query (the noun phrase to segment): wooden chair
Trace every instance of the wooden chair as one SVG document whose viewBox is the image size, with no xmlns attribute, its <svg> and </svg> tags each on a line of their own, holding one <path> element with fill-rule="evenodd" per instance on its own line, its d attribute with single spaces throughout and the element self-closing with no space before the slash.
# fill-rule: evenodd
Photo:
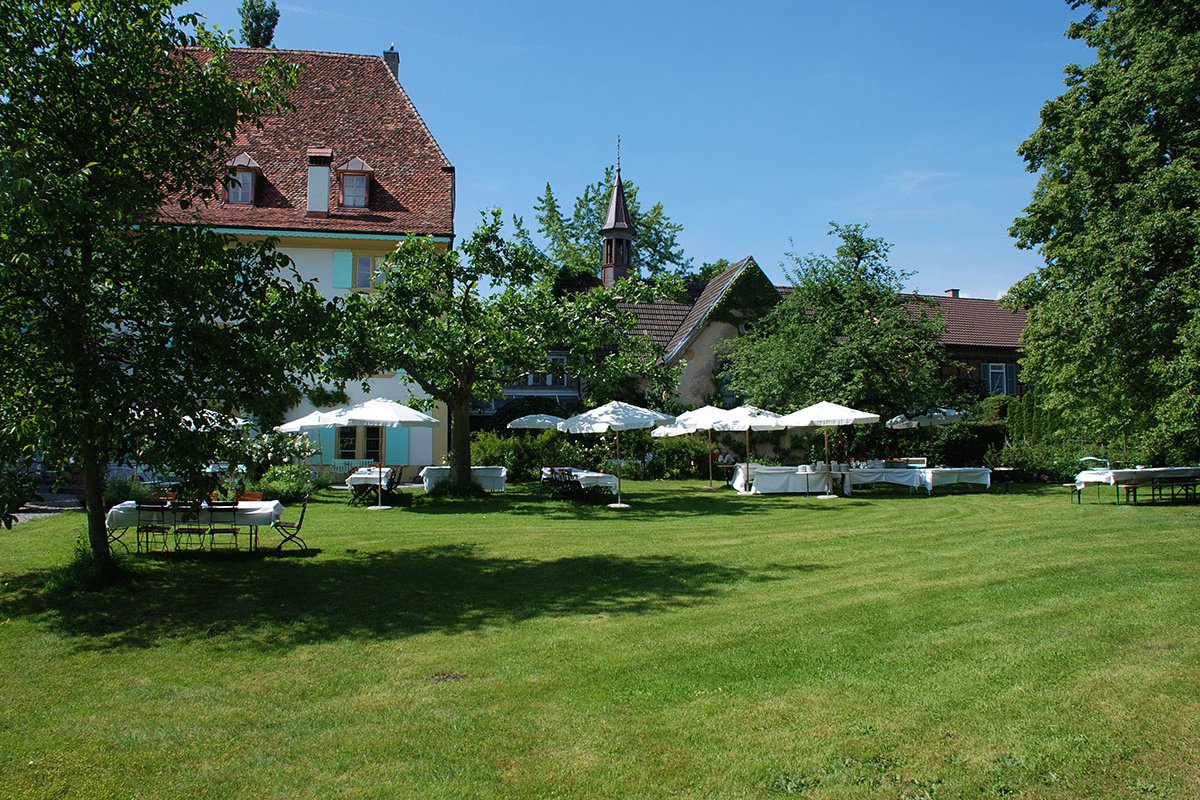
<svg viewBox="0 0 1200 800">
<path fill-rule="evenodd" d="M 240 528 L 236 523 L 237 500 L 220 500 L 210 499 L 208 504 L 209 514 L 209 522 L 208 533 L 210 550 L 216 550 L 216 536 L 230 537 L 233 549 L 237 549 Z M 218 516 L 229 519 L 217 520 Z"/>
<path fill-rule="evenodd" d="M 308 550 L 307 545 L 300 536 L 310 496 L 306 494 L 303 498 L 301 514 L 297 522 L 278 521 L 272 525 L 283 538 L 277 547 L 277 552 L 282 550 L 284 546 L 290 542 L 297 545 L 301 550 Z"/>
</svg>

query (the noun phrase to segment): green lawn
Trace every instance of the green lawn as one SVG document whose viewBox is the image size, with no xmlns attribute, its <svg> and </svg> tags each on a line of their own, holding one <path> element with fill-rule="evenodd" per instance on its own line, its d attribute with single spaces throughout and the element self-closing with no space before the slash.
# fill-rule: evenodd
<svg viewBox="0 0 1200 800">
<path fill-rule="evenodd" d="M 833 501 L 701 491 L 702 482 L 626 484 L 633 508 L 620 512 L 541 499 L 520 489 L 488 501 L 428 503 L 386 513 L 346 508 L 334 493 L 310 505 L 304 536 L 320 555 L 259 560 L 135 560 L 138 580 L 96 595 L 52 602 L 41 590 L 47 570 L 68 560 L 84 523 L 79 513 L 20 525 L 0 537 L 0 797 L 288 798 L 999 797 L 1200 797 L 1200 507 L 1124 507 L 1070 503 L 1062 488 L 918 495 L 880 490 Z"/>
</svg>

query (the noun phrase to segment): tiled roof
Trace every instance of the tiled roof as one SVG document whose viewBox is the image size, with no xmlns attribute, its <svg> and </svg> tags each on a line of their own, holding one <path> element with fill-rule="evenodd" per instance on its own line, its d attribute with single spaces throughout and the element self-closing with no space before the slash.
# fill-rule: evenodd
<svg viewBox="0 0 1200 800">
<path fill-rule="evenodd" d="M 269 53 L 302 67 L 297 86 L 290 94 L 293 111 L 263 119 L 263 129 L 241 130 L 228 156 L 246 153 L 261 166 L 254 207 L 211 203 L 196 210 L 164 209 L 163 218 L 180 222 L 198 221 L 219 227 L 373 234 L 453 235 L 455 172 L 407 95 L 381 57 L 292 50 L 237 49 L 229 53 L 234 76 L 249 75 Z M 308 150 L 312 146 L 333 150 L 328 217 L 307 217 Z M 340 209 L 336 170 L 355 157 L 374 168 L 369 209 Z"/>
<path fill-rule="evenodd" d="M 637 335 L 648 334 L 654 343 L 666 349 L 692 307 L 690 304 L 664 300 L 651 303 L 621 304 L 624 310 L 632 311 L 637 318 L 631 333 Z"/>
<path fill-rule="evenodd" d="M 910 302 L 907 306 L 915 313 L 919 310 L 941 314 L 947 324 L 941 341 L 947 346 L 1014 348 L 1020 348 L 1020 336 L 1026 325 L 1027 313 L 1023 308 L 1013 312 L 1003 308 L 994 300 L 936 295 L 917 295 L 922 298 L 933 302 L 933 308 Z M 791 293 L 792 286 L 778 286 L 778 290 L 785 297 Z"/>
<path fill-rule="evenodd" d="M 1013 312 L 1000 307 L 995 300 L 930 295 L 924 297 L 933 301 L 945 320 L 946 326 L 943 336 L 943 343 L 952 346 L 962 346 L 1020 348 L 1020 336 L 1026 325 L 1027 313 L 1023 308 Z"/>
<path fill-rule="evenodd" d="M 665 348 L 665 359 L 668 363 L 675 360 L 686 346 L 703 327 L 708 317 L 727 291 L 754 261 L 752 257 L 748 256 L 735 264 L 709 282 L 693 304 L 686 317 L 679 325 L 674 335 Z"/>
</svg>

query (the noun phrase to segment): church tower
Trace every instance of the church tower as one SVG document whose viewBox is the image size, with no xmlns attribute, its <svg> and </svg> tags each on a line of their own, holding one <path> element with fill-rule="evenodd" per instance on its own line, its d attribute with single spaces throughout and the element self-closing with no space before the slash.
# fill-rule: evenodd
<svg viewBox="0 0 1200 800">
<path fill-rule="evenodd" d="M 616 281 L 629 277 L 631 270 L 631 244 L 636 232 L 630 220 L 621 178 L 619 155 L 618 157 L 615 180 L 612 188 L 607 216 L 600 232 L 603 246 L 601 277 L 603 286 L 610 289 Z"/>
</svg>

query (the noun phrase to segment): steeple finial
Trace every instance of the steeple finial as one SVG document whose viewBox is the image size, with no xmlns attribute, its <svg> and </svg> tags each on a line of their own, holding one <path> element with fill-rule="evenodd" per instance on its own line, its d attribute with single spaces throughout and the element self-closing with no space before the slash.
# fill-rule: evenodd
<svg viewBox="0 0 1200 800">
<path fill-rule="evenodd" d="M 620 171 L 620 150 L 621 138 L 619 132 L 617 136 L 616 151 L 616 169 L 619 174 Z"/>
</svg>

